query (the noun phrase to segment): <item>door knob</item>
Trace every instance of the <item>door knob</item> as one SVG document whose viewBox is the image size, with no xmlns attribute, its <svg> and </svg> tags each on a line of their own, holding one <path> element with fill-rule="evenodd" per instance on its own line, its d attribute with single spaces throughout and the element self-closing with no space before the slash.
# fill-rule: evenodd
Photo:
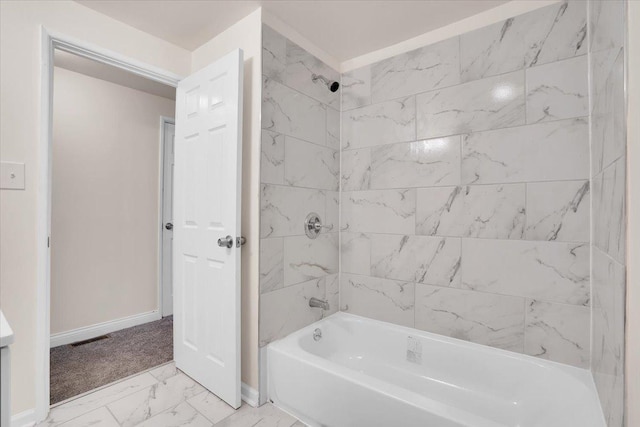
<svg viewBox="0 0 640 427">
<path fill-rule="evenodd" d="M 170 222 L 168 222 L 167 224 L 166 222 L 165 228 L 168 230 L 172 230 L 173 226 L 174 225 Z"/>
<path fill-rule="evenodd" d="M 218 242 L 218 246 L 223 247 L 231 248 L 234 246 L 235 240 L 232 236 L 228 235 L 226 237 L 218 239 L 217 244 Z"/>
</svg>

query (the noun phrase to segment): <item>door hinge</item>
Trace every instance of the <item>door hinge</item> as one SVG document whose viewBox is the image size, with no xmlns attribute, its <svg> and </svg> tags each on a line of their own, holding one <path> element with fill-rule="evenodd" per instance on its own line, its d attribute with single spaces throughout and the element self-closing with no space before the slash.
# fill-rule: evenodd
<svg viewBox="0 0 640 427">
<path fill-rule="evenodd" d="M 50 248 L 50 237 L 48 237 L 47 240 L 47 247 Z"/>
</svg>

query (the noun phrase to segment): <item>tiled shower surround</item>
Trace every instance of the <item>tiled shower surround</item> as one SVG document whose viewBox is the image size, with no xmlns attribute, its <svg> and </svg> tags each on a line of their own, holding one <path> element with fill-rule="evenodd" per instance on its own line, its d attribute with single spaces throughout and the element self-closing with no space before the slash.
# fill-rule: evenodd
<svg viewBox="0 0 640 427">
<path fill-rule="evenodd" d="M 560 3 L 343 74 L 341 233 L 341 310 L 433 332 L 582 367 L 589 367 L 590 338 L 589 209 L 589 125 L 587 11 L 585 2 Z"/>
<path fill-rule="evenodd" d="M 593 292 L 592 313 L 593 317 L 591 367 L 608 426 L 622 426 L 624 395 L 623 369 L 624 365 L 624 337 L 626 241 L 626 177 L 625 173 L 626 155 L 624 75 L 625 2 L 597 0 L 590 2 L 589 11 L 591 94 L 591 168 L 593 188 L 592 217 L 592 285 Z"/>
<path fill-rule="evenodd" d="M 316 58 L 265 26 L 263 36 L 263 100 L 260 341 L 262 346 L 327 315 L 336 309 L 593 370 L 609 426 L 621 426 L 625 266 L 624 216 L 625 158 L 623 71 L 624 12 L 622 0 L 559 3 L 339 75 Z M 303 220 L 313 210 L 333 229 L 314 241 L 303 235 Z M 313 72 L 341 81 L 342 98 L 310 80 Z M 312 296 L 330 300 L 330 312 L 307 307 Z"/>
<path fill-rule="evenodd" d="M 338 310 L 338 267 L 339 263 L 338 208 L 340 157 L 340 92 L 331 93 L 326 86 L 312 81 L 312 73 L 321 74 L 332 80 L 339 81 L 340 75 L 294 43 L 263 25 L 263 75 L 261 191 L 260 308 L 260 346 L 267 344 Z M 312 212 L 318 213 L 324 225 L 331 227 L 313 240 L 305 236 L 303 224 L 307 215 Z M 312 296 L 330 302 L 330 311 L 309 307 L 308 301 Z"/>
</svg>

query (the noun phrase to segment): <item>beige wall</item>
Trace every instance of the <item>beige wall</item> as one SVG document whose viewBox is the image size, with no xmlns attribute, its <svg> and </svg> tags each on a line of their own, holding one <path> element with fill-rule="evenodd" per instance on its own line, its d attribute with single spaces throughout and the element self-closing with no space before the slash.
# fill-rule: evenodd
<svg viewBox="0 0 640 427">
<path fill-rule="evenodd" d="M 15 332 L 16 340 L 12 348 L 12 412 L 16 414 L 34 407 L 36 392 L 36 318 L 37 252 L 36 247 L 37 219 L 38 145 L 40 133 L 40 26 L 108 49 L 181 75 L 188 75 L 190 67 L 190 52 L 111 19 L 71 1 L 1 1 L 0 6 L 0 124 L 0 158 L 7 161 L 24 162 L 26 166 L 26 187 L 24 191 L 0 190 L 0 306 Z"/>
<path fill-rule="evenodd" d="M 628 107 L 627 125 L 628 129 L 627 140 L 627 172 L 628 216 L 627 290 L 626 343 L 626 423 L 627 427 L 640 426 L 640 395 L 640 266 L 637 261 L 640 257 L 640 123 L 638 119 L 640 115 L 640 2 L 628 0 L 628 33 L 627 48 L 628 56 L 627 85 Z"/>
<path fill-rule="evenodd" d="M 196 71 L 237 48 L 242 48 L 244 55 L 244 86 L 242 176 L 243 183 L 241 228 L 243 236 L 248 238 L 242 252 L 242 381 L 254 389 L 258 390 L 258 315 L 259 293 L 258 258 L 259 248 L 259 217 L 260 171 L 261 51 L 261 9 L 258 9 L 216 37 L 195 50 L 192 55 L 192 71 Z"/>
<path fill-rule="evenodd" d="M 51 335 L 158 309 L 158 268 L 159 202 L 160 116 L 175 117 L 175 101 L 56 67 L 54 77 L 53 155 L 51 250 Z"/>
</svg>

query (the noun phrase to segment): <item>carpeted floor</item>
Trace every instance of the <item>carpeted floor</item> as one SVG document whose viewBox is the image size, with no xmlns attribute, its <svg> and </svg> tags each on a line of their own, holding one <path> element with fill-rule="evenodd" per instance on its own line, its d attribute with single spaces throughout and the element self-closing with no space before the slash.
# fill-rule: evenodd
<svg viewBox="0 0 640 427">
<path fill-rule="evenodd" d="M 173 360 L 173 317 L 169 316 L 159 320 L 108 334 L 109 338 L 74 347 L 70 345 L 55 347 L 50 350 L 50 403 L 53 404 L 85 392 Z"/>
</svg>

